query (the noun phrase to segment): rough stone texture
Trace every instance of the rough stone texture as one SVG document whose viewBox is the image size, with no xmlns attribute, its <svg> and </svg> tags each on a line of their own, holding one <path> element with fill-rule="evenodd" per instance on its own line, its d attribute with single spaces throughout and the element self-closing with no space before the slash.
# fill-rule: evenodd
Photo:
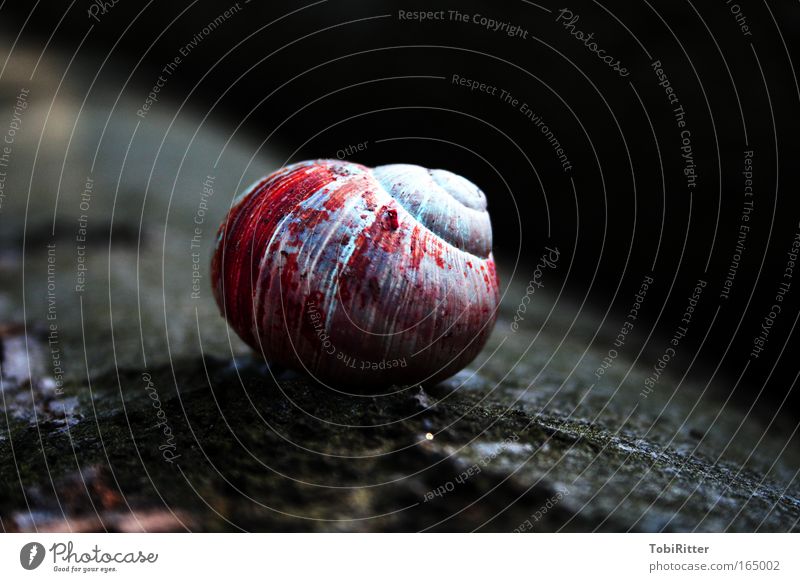
<svg viewBox="0 0 800 582">
<path fill-rule="evenodd" d="M 37 180 L 26 222 L 24 198 L 10 202 L 1 215 L 0 277 L 7 283 L 0 290 L 0 518 L 3 530 L 216 531 L 220 530 L 375 531 L 401 530 L 566 531 L 797 531 L 800 514 L 796 477 L 800 461 L 797 437 L 778 420 L 765 423 L 728 403 L 726 385 L 700 386 L 669 373 L 647 399 L 639 394 L 652 362 L 652 354 L 626 350 L 600 382 L 593 376 L 620 322 L 605 321 L 560 299 L 553 314 L 554 295 L 538 292 L 517 333 L 509 326 L 530 274 L 518 270 L 506 292 L 500 320 L 487 348 L 469 368 L 440 386 L 406 387 L 381 397 L 346 396 L 324 390 L 284 370 L 271 370 L 252 357 L 219 317 L 207 285 L 207 261 L 215 230 L 239 184 L 282 163 L 261 157 L 248 168 L 251 151 L 229 145 L 225 163 L 214 170 L 216 182 L 201 241 L 203 277 L 200 298 L 191 298 L 191 236 L 201 185 L 227 137 L 210 132 L 197 138 L 200 146 L 165 145 L 142 212 L 147 176 L 169 115 L 157 111 L 139 128 L 120 179 L 121 158 L 134 130 L 130 115 L 109 125 L 107 158 L 94 169 L 95 195 L 89 218 L 88 282 L 84 293 L 75 293 L 76 205 L 94 148 L 90 129 L 70 165 L 71 185 L 64 187 L 54 235 L 51 231 L 53 190 Z M 48 342 L 47 245 L 56 244 L 56 275 L 58 340 L 67 371 L 62 396 L 56 393 Z M 188 142 L 198 120 L 186 119 L 171 130 L 173 140 Z M 26 146 L 15 151 L 18 183 L 25 184 Z M 75 104 L 66 99 L 57 104 L 67 126 L 75 117 Z M 157 425 L 156 394 L 173 438 Z M 55 140 L 45 154 L 55 161 L 62 142 Z M 179 455 L 172 463 L 164 461 L 163 450 Z M 182 171 L 178 158 L 189 153 Z"/>
<path fill-rule="evenodd" d="M 165 442 L 138 370 L 98 376 L 66 413 L 54 405 L 40 407 L 38 419 L 10 418 L 2 434 L 0 509 L 5 529 L 143 529 L 369 531 L 427 529 L 509 531 L 519 527 L 561 491 L 563 499 L 531 526 L 538 531 L 558 530 L 781 531 L 796 529 L 800 508 L 796 495 L 755 470 L 712 458 L 715 439 L 688 435 L 667 448 L 657 435 L 643 438 L 640 419 L 621 430 L 600 420 L 554 410 L 538 412 L 534 398 L 514 402 L 514 389 L 474 378 L 456 391 L 445 385 L 428 390 L 409 388 L 385 397 L 356 398 L 330 394 L 298 378 L 274 382 L 263 365 L 245 358 L 231 363 L 208 357 L 181 360 L 151 369 L 153 383 L 158 387 L 180 456 L 171 464 L 164 461 L 157 447 Z M 578 381 L 564 396 L 574 398 L 582 389 Z"/>
</svg>

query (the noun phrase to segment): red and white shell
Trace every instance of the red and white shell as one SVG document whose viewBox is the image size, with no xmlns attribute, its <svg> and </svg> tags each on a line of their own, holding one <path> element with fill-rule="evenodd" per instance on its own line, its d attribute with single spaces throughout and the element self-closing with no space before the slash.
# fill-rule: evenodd
<svg viewBox="0 0 800 582">
<path fill-rule="evenodd" d="M 499 301 L 499 284 L 491 251 L 492 237 L 485 196 L 472 182 L 449 172 L 402 164 L 386 165 L 372 169 L 358 164 L 332 160 L 299 162 L 276 171 L 260 181 L 237 199 L 221 227 L 212 264 L 213 291 L 223 314 L 240 337 L 268 360 L 305 372 L 330 385 L 364 387 L 434 383 L 455 374 L 473 360 L 484 345 L 494 325 Z"/>
</svg>

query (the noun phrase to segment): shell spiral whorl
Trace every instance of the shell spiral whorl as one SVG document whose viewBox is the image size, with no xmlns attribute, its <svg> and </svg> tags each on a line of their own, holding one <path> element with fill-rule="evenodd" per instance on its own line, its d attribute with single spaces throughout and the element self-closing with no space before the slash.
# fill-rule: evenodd
<svg viewBox="0 0 800 582">
<path fill-rule="evenodd" d="M 471 182 L 450 172 L 403 164 L 386 165 L 372 169 L 351 162 L 317 160 L 292 164 L 264 178 L 236 200 L 220 229 L 212 264 L 214 294 L 220 309 L 239 336 L 268 360 L 308 372 L 327 384 L 360 387 L 376 387 L 438 381 L 453 375 L 475 358 L 491 333 L 499 300 L 499 288 L 491 246 L 491 228 L 484 194 Z"/>
</svg>

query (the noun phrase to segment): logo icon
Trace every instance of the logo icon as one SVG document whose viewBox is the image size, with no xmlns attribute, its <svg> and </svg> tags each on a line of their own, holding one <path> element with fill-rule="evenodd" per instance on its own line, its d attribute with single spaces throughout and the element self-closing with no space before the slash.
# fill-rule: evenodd
<svg viewBox="0 0 800 582">
<path fill-rule="evenodd" d="M 45 549 L 43 545 L 37 542 L 30 542 L 23 546 L 20 552 L 20 562 L 23 568 L 27 570 L 33 570 L 40 566 L 45 557 Z"/>
</svg>

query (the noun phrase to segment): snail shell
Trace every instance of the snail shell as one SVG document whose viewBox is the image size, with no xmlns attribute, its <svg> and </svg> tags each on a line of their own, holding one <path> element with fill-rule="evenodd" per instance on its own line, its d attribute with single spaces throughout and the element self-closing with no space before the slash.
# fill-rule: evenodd
<svg viewBox="0 0 800 582">
<path fill-rule="evenodd" d="M 491 228 L 484 193 L 467 179 L 446 171 L 399 164 L 369 168 L 358 164 L 331 160 L 315 160 L 289 165 L 261 180 L 236 199 L 220 230 L 212 264 L 212 279 L 216 301 L 231 326 L 244 341 L 270 361 L 308 373 L 324 383 L 343 386 L 372 387 L 436 382 L 455 374 L 475 358 L 484 345 L 494 325 L 499 299 L 499 286 L 492 254 Z"/>
</svg>

